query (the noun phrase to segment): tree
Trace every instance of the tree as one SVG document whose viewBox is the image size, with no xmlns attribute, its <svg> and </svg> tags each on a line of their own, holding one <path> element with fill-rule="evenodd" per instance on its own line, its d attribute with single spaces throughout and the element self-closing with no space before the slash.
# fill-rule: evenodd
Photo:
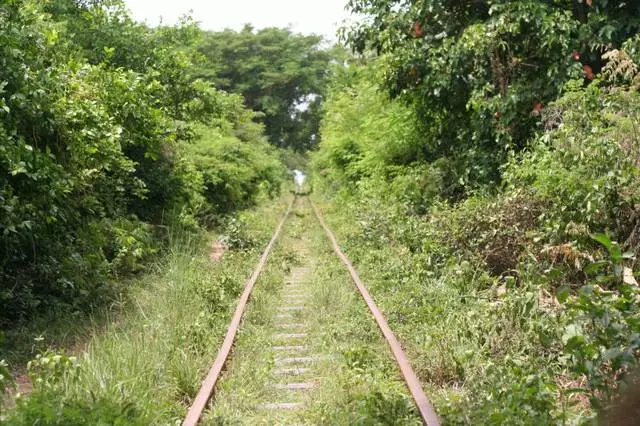
<svg viewBox="0 0 640 426">
<path fill-rule="evenodd" d="M 252 121 L 253 113 L 244 107 L 241 97 L 216 90 L 210 83 L 193 77 L 198 56 L 193 46 L 201 32 L 190 19 L 175 26 L 151 29 L 130 19 L 121 0 L 70 0 L 32 1 L 10 0 L 0 3 L 0 213 L 0 327 L 52 308 L 86 309 L 115 295 L 114 275 L 139 270 L 142 261 L 160 245 L 166 225 L 195 230 L 205 214 L 208 219 L 252 204 L 265 189 L 272 195 L 278 191 L 282 172 L 275 150 L 265 142 L 262 127 Z M 252 173 L 237 173 L 243 167 Z"/>
<path fill-rule="evenodd" d="M 199 75 L 213 82 L 217 88 L 242 95 L 248 107 L 260 113 L 271 143 L 281 147 L 289 147 L 302 151 L 316 144 L 317 139 L 322 100 L 325 93 L 325 76 L 331 56 L 322 46 L 321 36 L 293 34 L 290 29 L 268 28 L 256 32 L 248 25 L 238 32 L 230 30 L 207 33 L 198 50 L 207 58 L 205 64 Z"/>
<path fill-rule="evenodd" d="M 423 150 L 431 159 L 449 156 L 454 172 L 451 178 L 462 183 L 495 181 L 499 178 L 498 169 L 509 151 L 522 149 L 535 131 L 539 114 L 546 104 L 557 97 L 569 79 L 584 78 L 586 84 L 602 66 L 601 55 L 606 48 L 616 47 L 640 29 L 640 5 L 636 2 L 545 0 L 464 0 L 349 0 L 350 10 L 370 17 L 344 32 L 345 38 L 354 50 L 361 53 L 373 50 L 386 59 L 385 86 L 391 94 L 402 98 L 415 107 L 425 125 Z"/>
</svg>

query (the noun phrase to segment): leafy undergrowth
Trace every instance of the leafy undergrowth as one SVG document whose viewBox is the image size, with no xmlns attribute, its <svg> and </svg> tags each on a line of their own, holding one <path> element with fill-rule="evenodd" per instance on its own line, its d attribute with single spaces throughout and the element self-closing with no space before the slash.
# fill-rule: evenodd
<svg viewBox="0 0 640 426">
<path fill-rule="evenodd" d="M 364 72 L 353 67 L 336 76 L 337 88 L 328 98 L 320 150 L 313 156 L 315 192 L 340 240 L 404 344 L 440 415 L 447 424 L 578 424 L 615 415 L 624 389 L 638 384 L 629 375 L 636 366 L 640 345 L 640 293 L 635 277 L 638 273 L 640 182 L 637 148 L 640 104 L 637 68 L 623 52 L 610 52 L 602 76 L 586 86 L 581 79 L 567 83 L 563 96 L 545 108 L 540 117 L 544 129 L 520 152 L 513 152 L 501 168 L 501 185 L 477 185 L 476 189 L 452 198 L 447 173 L 454 158 L 421 159 L 419 134 L 406 130 L 414 122 L 408 108 L 374 91 L 357 89 L 371 85 L 371 70 Z"/>
<path fill-rule="evenodd" d="M 108 325 L 94 329 L 86 343 L 86 351 L 69 357 L 59 348 L 50 348 L 31 361 L 28 370 L 35 390 L 27 397 L 18 398 L 16 408 L 6 413 L 5 423 L 10 425 L 53 424 L 75 425 L 84 424 L 168 424 L 180 421 L 198 390 L 202 379 L 214 357 L 223 337 L 233 309 L 246 279 L 284 210 L 285 199 L 276 202 L 270 202 L 254 210 L 238 215 L 230 230 L 236 243 L 251 234 L 251 241 L 244 241 L 240 248 L 231 249 L 214 267 L 210 262 L 208 239 L 203 235 L 199 237 L 175 236 L 169 253 L 156 264 L 155 273 L 146 275 L 132 284 L 133 290 L 123 306 L 105 314 Z"/>
<path fill-rule="evenodd" d="M 496 223 L 492 230 L 500 234 L 500 214 L 491 212 L 488 203 L 470 204 L 433 213 L 431 220 L 401 214 L 392 207 L 372 206 L 369 201 L 334 201 L 323 205 L 331 225 L 406 348 L 439 413 L 447 424 L 579 424 L 599 413 L 605 415 L 615 401 L 625 375 L 634 365 L 638 342 L 638 289 L 626 263 L 631 254 L 623 254 L 618 245 L 601 235 L 596 237 L 603 247 L 602 260 L 591 264 L 585 270 L 594 278 L 571 288 L 572 273 L 562 272 L 564 265 L 541 267 L 539 263 L 513 253 L 517 260 L 513 268 L 500 275 L 492 274 L 473 240 L 469 240 L 468 252 L 462 247 L 456 247 L 455 233 L 446 234 L 455 224 L 473 227 L 489 220 Z M 400 240 L 409 233 L 424 246 L 417 250 Z M 384 217 L 386 226 L 376 225 L 374 218 Z M 394 230 L 391 238 L 383 232 L 382 228 Z M 501 203 L 491 203 L 493 209 Z"/>
</svg>

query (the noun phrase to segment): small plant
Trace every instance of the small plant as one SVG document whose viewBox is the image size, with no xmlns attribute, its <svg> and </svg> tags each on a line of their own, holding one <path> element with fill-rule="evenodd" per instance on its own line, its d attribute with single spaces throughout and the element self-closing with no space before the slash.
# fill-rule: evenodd
<svg viewBox="0 0 640 426">
<path fill-rule="evenodd" d="M 45 390 L 53 390 L 65 382 L 71 382 L 77 379 L 80 366 L 76 357 L 72 356 L 67 356 L 62 352 L 57 353 L 50 350 L 42 354 L 37 355 L 35 359 L 29 362 L 27 366 L 29 376 L 36 389 Z"/>
<path fill-rule="evenodd" d="M 592 407 L 601 413 L 606 412 L 631 368 L 636 365 L 636 354 L 640 346 L 640 313 L 638 299 L 639 293 L 637 284 L 630 268 L 626 266 L 626 262 L 634 258 L 631 253 L 623 253 L 617 243 L 613 242 L 605 235 L 594 235 L 592 238 L 606 248 L 609 257 L 593 263 L 585 268 L 585 272 L 592 276 L 592 282 L 582 287 L 575 297 L 570 297 L 568 290 L 564 289 L 559 292 L 559 300 L 566 303 L 572 320 L 566 328 L 563 336 L 564 352 L 569 358 L 573 371 L 587 379 L 585 387 L 574 390 L 586 393 L 589 397 Z"/>
<path fill-rule="evenodd" d="M 224 234 L 221 240 L 229 249 L 238 249 L 242 250 L 250 248 L 254 245 L 254 240 L 246 233 L 247 225 L 242 220 L 232 216 L 227 222 L 225 227 Z"/>
<path fill-rule="evenodd" d="M 15 389 L 15 381 L 13 375 L 12 375 L 7 362 L 3 359 L 0 359 L 0 408 L 2 407 L 6 393 L 7 393 L 8 389 Z"/>
</svg>

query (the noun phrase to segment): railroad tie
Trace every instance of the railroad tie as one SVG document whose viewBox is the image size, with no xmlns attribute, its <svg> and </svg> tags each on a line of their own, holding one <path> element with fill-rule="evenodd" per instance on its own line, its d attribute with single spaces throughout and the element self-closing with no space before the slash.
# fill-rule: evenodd
<svg viewBox="0 0 640 426">
<path fill-rule="evenodd" d="M 301 328 L 306 327 L 306 324 L 302 323 L 279 323 L 281 324 L 276 324 L 276 327 L 279 328 Z"/>
<path fill-rule="evenodd" d="M 291 368 L 280 368 L 273 370 L 273 374 L 280 376 L 295 375 L 300 375 L 305 374 L 311 371 L 311 369 L 310 368 L 302 367 L 295 367 Z"/>
<path fill-rule="evenodd" d="M 294 403 L 288 402 L 286 403 L 274 403 L 266 404 L 258 406 L 259 409 L 272 410 L 296 410 L 302 408 L 304 404 L 302 403 Z"/>
<path fill-rule="evenodd" d="M 331 357 L 312 356 L 310 357 L 297 357 L 277 358 L 274 363 L 277 365 L 300 364 L 313 363 L 318 361 L 327 360 Z"/>
<path fill-rule="evenodd" d="M 309 348 L 305 345 L 291 345 L 287 346 L 273 346 L 271 349 L 275 351 L 304 351 L 308 349 Z"/>
<path fill-rule="evenodd" d="M 288 339 L 303 338 L 307 337 L 308 333 L 278 333 L 273 336 L 277 339 Z"/>
<path fill-rule="evenodd" d="M 272 388 L 280 390 L 307 390 L 315 388 L 315 384 L 308 382 L 298 382 L 300 383 L 272 384 L 268 386 Z"/>
</svg>

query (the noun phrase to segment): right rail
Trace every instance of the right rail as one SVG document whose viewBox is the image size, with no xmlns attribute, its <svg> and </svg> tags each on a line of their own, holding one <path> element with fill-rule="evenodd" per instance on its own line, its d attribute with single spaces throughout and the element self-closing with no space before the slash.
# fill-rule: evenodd
<svg viewBox="0 0 640 426">
<path fill-rule="evenodd" d="M 365 301 L 370 311 L 374 317 L 389 346 L 394 356 L 423 421 L 428 426 L 440 426 L 440 421 L 432 405 L 423 390 L 419 380 L 412 368 L 405 353 L 404 352 L 400 343 L 389 326 L 383 314 L 376 305 L 373 299 L 350 261 L 340 248 L 334 235 L 325 222 L 320 212 L 313 202 L 309 200 L 316 216 L 324 230 L 332 245 L 335 252 L 347 268 L 361 295 Z"/>
</svg>

